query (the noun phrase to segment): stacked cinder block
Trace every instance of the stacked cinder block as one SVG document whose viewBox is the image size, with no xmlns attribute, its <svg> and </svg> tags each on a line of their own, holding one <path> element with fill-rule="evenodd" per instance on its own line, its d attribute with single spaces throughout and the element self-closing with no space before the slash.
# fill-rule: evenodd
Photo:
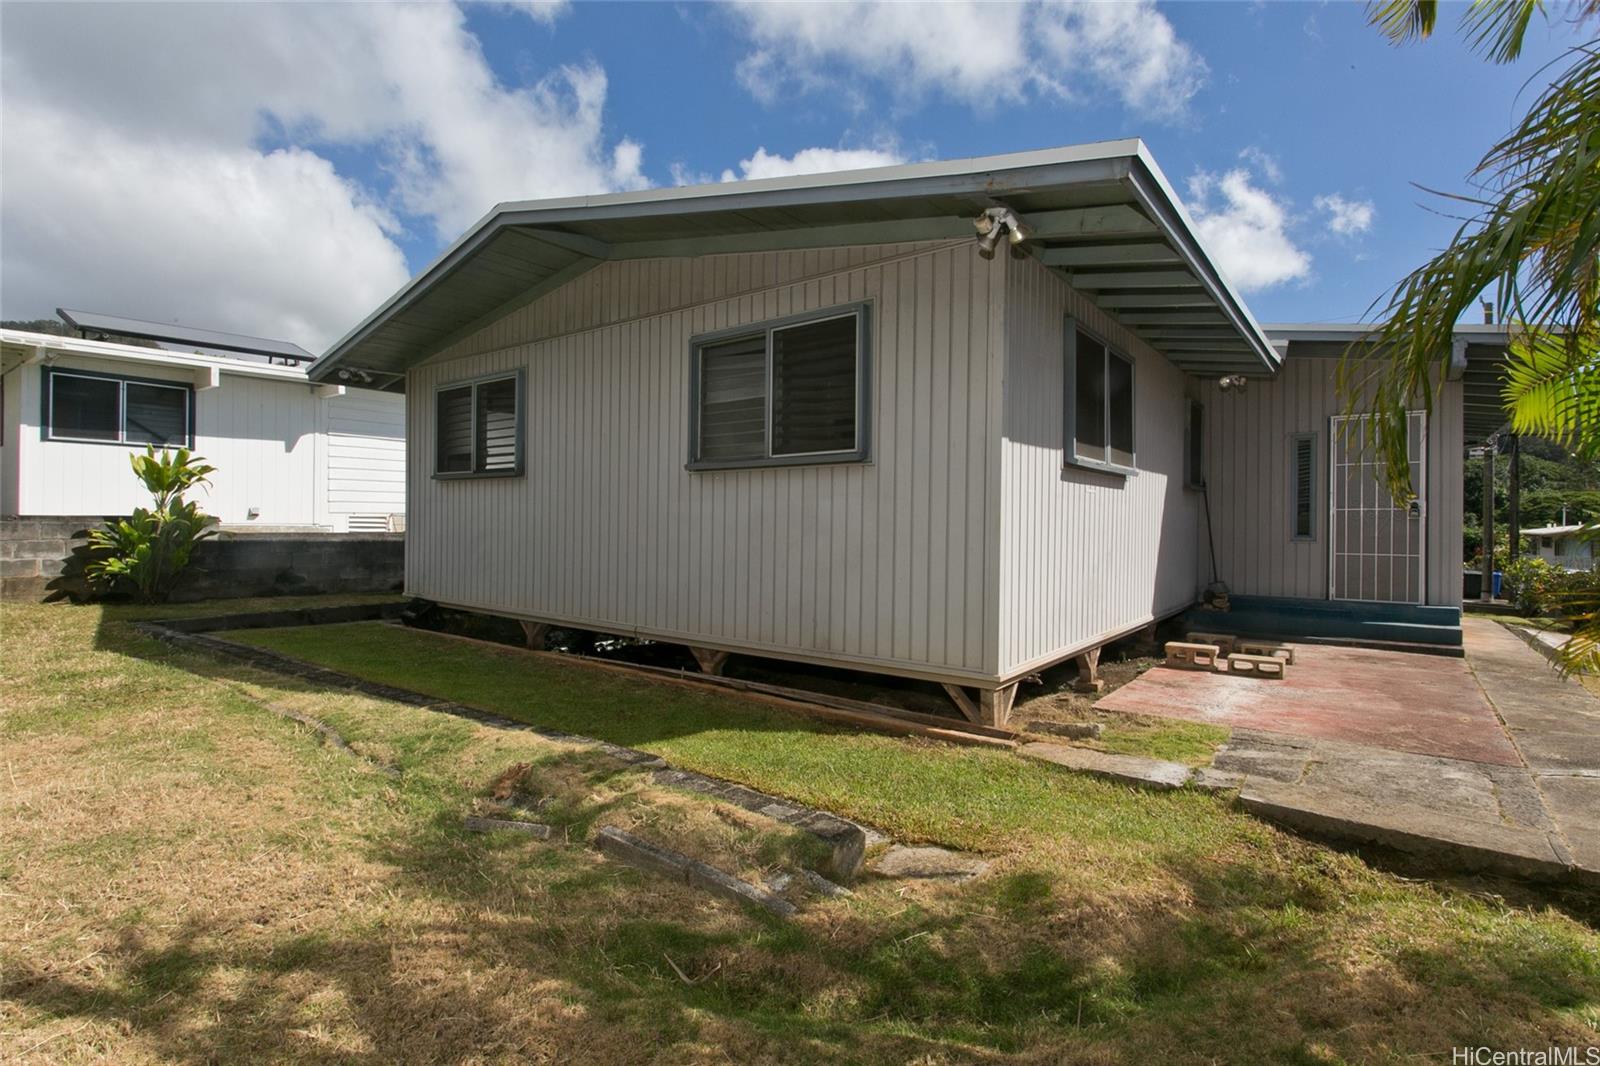
<svg viewBox="0 0 1600 1066">
<path fill-rule="evenodd" d="M 1167 665 L 1171 666 L 1277 679 L 1285 678 L 1287 668 L 1295 659 L 1293 647 L 1276 642 L 1237 637 L 1227 634 L 1191 632 L 1186 635 L 1186 640 L 1168 642 L 1165 647 Z"/>
<path fill-rule="evenodd" d="M 44 517 L 0 517 L 0 600 L 38 600 L 47 596 L 49 583 L 61 575 L 64 564 L 75 548 L 87 542 L 87 531 L 102 524 L 105 518 L 97 516 L 48 516 Z"/>
</svg>

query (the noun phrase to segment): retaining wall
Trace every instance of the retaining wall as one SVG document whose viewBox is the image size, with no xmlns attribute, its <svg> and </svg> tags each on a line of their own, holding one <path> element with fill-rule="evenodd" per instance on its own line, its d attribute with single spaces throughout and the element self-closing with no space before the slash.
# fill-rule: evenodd
<svg viewBox="0 0 1600 1066">
<path fill-rule="evenodd" d="M 174 602 L 253 596 L 399 592 L 404 586 L 404 534 L 287 532 L 279 533 L 228 531 L 200 543 L 171 597 Z M 84 576 L 86 531 L 105 521 L 101 517 L 0 518 L 0 600 L 85 599 L 88 591 Z"/>
</svg>

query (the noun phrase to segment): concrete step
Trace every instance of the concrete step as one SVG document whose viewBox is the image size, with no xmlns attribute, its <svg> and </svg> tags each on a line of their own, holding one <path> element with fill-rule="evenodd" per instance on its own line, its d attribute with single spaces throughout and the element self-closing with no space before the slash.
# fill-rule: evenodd
<svg viewBox="0 0 1600 1066">
<path fill-rule="evenodd" d="M 1327 638 L 1389 645 L 1408 644 L 1458 648 L 1463 643 L 1459 608 L 1434 606 L 1238 596 L 1231 599 L 1229 612 L 1190 610 L 1185 622 L 1193 629 L 1249 636 L 1268 636 L 1291 640 L 1298 638 Z"/>
</svg>

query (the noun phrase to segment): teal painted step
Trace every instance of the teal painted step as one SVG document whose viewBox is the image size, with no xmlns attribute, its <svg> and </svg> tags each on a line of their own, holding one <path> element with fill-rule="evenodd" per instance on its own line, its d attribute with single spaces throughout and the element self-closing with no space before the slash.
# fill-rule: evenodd
<svg viewBox="0 0 1600 1066">
<path fill-rule="evenodd" d="M 1462 645 L 1461 614 L 1459 607 L 1449 607 L 1244 596 L 1231 597 L 1229 612 L 1218 612 L 1192 609 L 1185 618 L 1190 629 L 1250 636 L 1306 637 L 1458 647 Z"/>
</svg>

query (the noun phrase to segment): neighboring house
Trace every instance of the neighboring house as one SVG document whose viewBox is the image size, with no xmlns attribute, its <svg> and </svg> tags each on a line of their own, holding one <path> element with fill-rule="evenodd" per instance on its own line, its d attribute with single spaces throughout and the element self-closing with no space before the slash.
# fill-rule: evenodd
<svg viewBox="0 0 1600 1066">
<path fill-rule="evenodd" d="M 400 529 L 404 512 L 404 408 L 400 398 L 309 382 L 304 364 L 312 356 L 285 343 L 63 311 L 62 318 L 82 330 L 148 339 L 144 345 L 0 329 L 0 515 L 28 517 L 120 515 L 149 502 L 128 464 L 129 453 L 149 446 L 190 448 L 218 468 L 198 502 L 228 528 L 275 528 L 343 532 Z"/>
<path fill-rule="evenodd" d="M 1418 420 L 1419 470 L 1430 473 L 1414 518 L 1381 502 L 1372 468 L 1355 465 L 1329 450 L 1338 408 L 1324 342 L 1286 332 L 1287 361 L 1213 263 L 1177 198 L 1141 142 L 1121 141 L 983 159 L 501 206 L 312 366 L 313 381 L 361 383 L 408 393 L 408 593 L 442 603 L 521 619 L 686 643 L 712 668 L 725 650 L 943 682 L 973 717 L 1003 721 L 1019 679 L 1074 656 L 1091 671 L 1101 645 L 1191 607 L 1216 573 L 1238 593 L 1331 601 L 1356 620 L 1378 613 L 1362 599 L 1434 605 L 1459 624 L 1459 544 L 1465 381 L 1451 381 L 1430 417 Z"/>
<path fill-rule="evenodd" d="M 1595 562 L 1592 542 L 1589 537 L 1580 535 L 1585 527 L 1580 524 L 1569 524 L 1523 529 L 1520 534 L 1534 547 L 1537 557 L 1553 565 L 1572 571 L 1593 569 Z"/>
</svg>

